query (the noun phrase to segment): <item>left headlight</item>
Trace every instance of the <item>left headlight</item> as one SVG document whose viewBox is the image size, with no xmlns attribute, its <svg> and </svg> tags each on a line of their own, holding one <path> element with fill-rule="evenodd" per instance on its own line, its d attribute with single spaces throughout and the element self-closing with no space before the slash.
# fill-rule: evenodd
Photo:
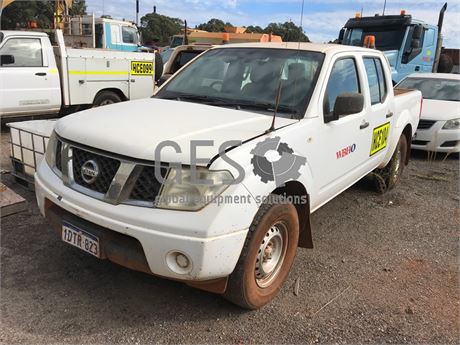
<svg viewBox="0 0 460 345">
<path fill-rule="evenodd" d="M 175 168 L 171 168 L 166 178 L 156 204 L 158 208 L 181 210 L 195 211 L 199 210 L 211 202 L 218 196 L 230 185 L 234 178 L 230 172 L 226 170 L 216 171 L 211 171 L 205 168 L 196 168 L 196 176 L 194 171 L 187 167 L 182 167 L 180 171 L 181 176 L 180 181 L 176 181 L 179 171 Z M 209 184 L 198 183 L 198 180 L 210 180 Z"/>
<path fill-rule="evenodd" d="M 45 156 L 46 162 L 50 168 L 54 169 L 56 165 L 56 152 L 58 140 L 58 139 L 56 134 L 54 130 L 49 138 L 48 143 L 46 150 Z"/>
<path fill-rule="evenodd" d="M 460 118 L 455 119 L 451 120 L 446 121 L 446 122 L 442 128 L 443 129 L 460 129 Z"/>
</svg>

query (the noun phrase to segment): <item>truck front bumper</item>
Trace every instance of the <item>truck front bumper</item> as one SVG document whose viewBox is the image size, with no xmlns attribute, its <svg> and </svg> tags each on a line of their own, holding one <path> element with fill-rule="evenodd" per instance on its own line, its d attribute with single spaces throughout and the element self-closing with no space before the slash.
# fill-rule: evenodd
<svg viewBox="0 0 460 345">
<path fill-rule="evenodd" d="M 412 141 L 412 148 L 420 150 L 436 152 L 453 152 L 451 153 L 460 152 L 460 129 L 442 129 L 446 121 L 437 121 L 428 129 L 417 129 L 414 137 Z"/>
<path fill-rule="evenodd" d="M 155 209 L 126 205 L 113 205 L 97 200 L 66 187 L 43 161 L 35 177 L 35 186 L 37 201 L 41 212 L 59 234 L 62 232 L 62 223 L 66 221 L 100 238 L 101 258 L 105 258 L 132 269 L 149 273 L 176 280 L 191 282 L 210 281 L 227 276 L 234 270 L 244 244 L 249 226 L 257 208 L 254 203 L 240 207 L 240 218 L 236 221 L 232 211 L 226 216 L 221 213 L 226 208 L 211 204 L 199 212 L 186 212 Z M 185 255 L 191 264 L 185 269 L 179 267 L 174 259 L 177 253 Z M 222 233 L 214 232 L 215 227 L 227 227 L 230 231 Z M 222 217 L 227 218 L 227 223 L 222 222 Z M 241 223 L 246 223 L 247 227 L 241 228 Z"/>
</svg>

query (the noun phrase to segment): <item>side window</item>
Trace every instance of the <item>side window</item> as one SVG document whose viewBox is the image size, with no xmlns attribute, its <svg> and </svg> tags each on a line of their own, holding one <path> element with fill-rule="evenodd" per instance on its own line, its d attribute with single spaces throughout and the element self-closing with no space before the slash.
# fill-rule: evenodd
<svg viewBox="0 0 460 345">
<path fill-rule="evenodd" d="M 123 43 L 137 44 L 137 33 L 136 29 L 132 28 L 133 27 L 122 26 L 122 37 Z"/>
<path fill-rule="evenodd" d="M 379 103 L 380 103 L 380 95 L 379 80 L 375 63 L 375 59 L 371 58 L 363 58 L 368 81 L 370 93 L 371 103 L 373 105 Z"/>
<path fill-rule="evenodd" d="M 381 103 L 384 103 L 387 95 L 387 87 L 386 83 L 385 76 L 381 59 L 376 58 L 375 60 L 377 71 L 379 81 L 380 99 Z"/>
<path fill-rule="evenodd" d="M 382 64 L 380 59 L 376 58 L 363 58 L 368 81 L 370 93 L 371 103 L 372 105 L 384 102 L 387 94 L 387 89 Z"/>
<path fill-rule="evenodd" d="M 334 107 L 337 96 L 343 93 L 360 93 L 360 89 L 357 70 L 355 60 L 352 58 L 345 58 L 335 62 L 327 85 L 323 108 L 324 114 L 332 114 Z"/>
<path fill-rule="evenodd" d="M 42 48 L 40 39 L 32 38 L 13 38 L 8 40 L 0 50 L 0 55 L 10 55 L 14 57 L 14 62 L 3 66 L 8 67 L 42 67 L 43 65 Z"/>
</svg>

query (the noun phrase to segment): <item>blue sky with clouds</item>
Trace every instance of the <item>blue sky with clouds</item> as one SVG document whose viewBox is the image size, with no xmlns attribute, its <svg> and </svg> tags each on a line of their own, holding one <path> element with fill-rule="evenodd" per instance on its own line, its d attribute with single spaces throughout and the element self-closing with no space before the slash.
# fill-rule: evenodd
<svg viewBox="0 0 460 345">
<path fill-rule="evenodd" d="M 157 5 L 157 13 L 188 20 L 190 26 L 205 22 L 212 18 L 218 18 L 236 25 L 259 25 L 264 27 L 271 22 L 283 22 L 291 20 L 300 26 L 302 0 L 140 0 L 140 16 L 152 11 L 153 5 Z M 336 38 L 340 29 L 347 19 L 363 9 L 364 16 L 382 12 L 384 0 L 305 0 L 303 26 L 305 32 L 314 42 L 324 42 Z M 423 20 L 431 24 L 437 24 L 438 13 L 444 2 L 439 0 L 407 0 L 403 1 L 387 0 L 386 14 L 397 14 L 403 8 L 415 18 Z M 97 15 L 108 14 L 115 18 L 131 20 L 135 20 L 135 0 L 86 0 L 89 12 L 93 12 Z M 444 47 L 460 48 L 460 0 L 450 0 L 446 14 L 444 31 Z"/>
</svg>

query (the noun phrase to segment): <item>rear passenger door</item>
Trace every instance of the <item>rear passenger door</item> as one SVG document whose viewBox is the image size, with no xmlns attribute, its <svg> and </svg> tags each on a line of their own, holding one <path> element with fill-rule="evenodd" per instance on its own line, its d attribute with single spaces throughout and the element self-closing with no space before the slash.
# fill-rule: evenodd
<svg viewBox="0 0 460 345">
<path fill-rule="evenodd" d="M 383 61 L 378 56 L 363 56 L 364 69 L 366 73 L 366 88 L 368 89 L 367 96 L 365 100 L 370 126 L 372 130 L 368 139 L 368 145 L 369 165 L 373 165 L 375 161 L 380 161 L 383 155 L 385 155 L 388 149 L 388 140 L 392 126 L 392 121 L 394 117 L 393 110 L 393 105 L 389 96 L 389 87 L 384 68 Z"/>
</svg>

